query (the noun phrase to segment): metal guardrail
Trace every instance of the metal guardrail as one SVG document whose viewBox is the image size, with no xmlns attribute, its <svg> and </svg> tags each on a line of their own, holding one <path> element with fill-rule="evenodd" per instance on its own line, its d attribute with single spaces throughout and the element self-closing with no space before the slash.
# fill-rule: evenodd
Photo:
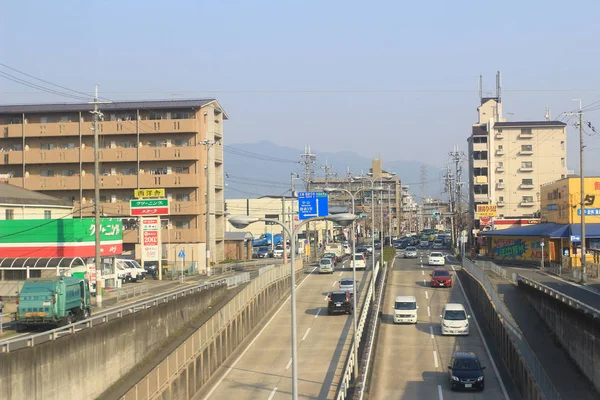
<svg viewBox="0 0 600 400">
<path fill-rule="evenodd" d="M 341 383 L 335 396 L 336 400 L 345 400 L 347 395 L 347 390 L 352 379 L 354 364 L 357 360 L 353 357 L 355 353 L 354 349 L 360 342 L 362 337 L 363 331 L 368 314 L 370 303 L 373 297 L 372 288 L 370 283 L 369 286 L 357 326 L 357 332 L 356 336 L 357 342 L 353 338 L 350 346 L 348 359 L 342 373 Z M 376 279 L 378 275 L 380 262 L 378 261 L 371 277 L 371 279 Z"/>
<path fill-rule="evenodd" d="M 25 347 L 31 347 L 48 341 L 52 341 L 76 332 L 106 323 L 112 320 L 121 318 L 125 316 L 139 312 L 182 297 L 188 296 L 203 290 L 222 285 L 228 285 L 228 280 L 234 277 L 229 277 L 173 290 L 165 293 L 161 294 L 130 304 L 103 312 L 92 316 L 85 320 L 76 322 L 67 326 L 29 335 L 17 337 L 0 341 L 0 353 L 6 353 L 12 350 L 11 346 L 21 343 L 25 343 Z"/>
<path fill-rule="evenodd" d="M 237 274 L 233 276 L 226 278 L 228 288 L 232 288 L 244 283 L 248 282 L 251 280 L 251 276 L 249 272 L 245 272 L 243 273 Z"/>
<path fill-rule="evenodd" d="M 462 268 L 468 272 L 471 276 L 482 284 L 497 312 L 500 314 L 502 322 L 506 328 L 510 338 L 521 356 L 522 356 L 526 366 L 534 380 L 543 394 L 545 399 L 550 400 L 561 400 L 560 396 L 535 354 L 524 337 L 513 317 L 501 298 L 484 270 L 470 260 L 465 258 L 462 263 Z"/>
<path fill-rule="evenodd" d="M 116 293 L 117 302 L 134 297 L 149 293 L 148 292 L 149 286 L 148 284 L 133 284 L 126 287 L 121 287 L 112 291 Z"/>
</svg>

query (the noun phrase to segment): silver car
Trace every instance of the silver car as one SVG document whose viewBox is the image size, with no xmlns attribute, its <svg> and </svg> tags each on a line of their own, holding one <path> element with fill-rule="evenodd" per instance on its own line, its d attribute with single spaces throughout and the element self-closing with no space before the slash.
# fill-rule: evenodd
<svg viewBox="0 0 600 400">
<path fill-rule="evenodd" d="M 404 249 L 404 258 L 417 258 L 418 254 L 418 253 L 416 248 L 411 246 Z"/>
<path fill-rule="evenodd" d="M 340 291 L 346 291 L 353 295 L 354 287 L 354 282 L 352 278 L 342 278 L 339 282 L 339 287 Z"/>
</svg>

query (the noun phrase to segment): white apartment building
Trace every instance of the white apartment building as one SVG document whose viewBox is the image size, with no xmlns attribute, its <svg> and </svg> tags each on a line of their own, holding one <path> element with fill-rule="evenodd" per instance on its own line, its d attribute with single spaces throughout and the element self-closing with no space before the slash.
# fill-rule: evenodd
<svg viewBox="0 0 600 400">
<path fill-rule="evenodd" d="M 474 219 L 478 220 L 475 207 L 479 204 L 497 204 L 497 218 L 529 218 L 538 216 L 540 211 L 540 185 L 563 178 L 567 175 L 566 152 L 566 124 L 557 120 L 508 122 L 502 118 L 502 105 L 500 97 L 481 98 L 481 104 L 478 108 L 478 122 L 473 125 L 471 135 L 468 140 L 470 204 L 474 214 Z"/>
</svg>

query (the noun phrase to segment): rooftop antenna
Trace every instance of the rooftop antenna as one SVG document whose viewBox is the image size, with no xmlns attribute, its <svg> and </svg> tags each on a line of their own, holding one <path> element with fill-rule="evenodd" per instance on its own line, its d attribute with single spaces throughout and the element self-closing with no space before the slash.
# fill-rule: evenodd
<svg viewBox="0 0 600 400">
<path fill-rule="evenodd" d="M 551 117 L 550 111 L 549 107 L 546 107 L 545 119 L 546 121 L 550 121 Z"/>
</svg>

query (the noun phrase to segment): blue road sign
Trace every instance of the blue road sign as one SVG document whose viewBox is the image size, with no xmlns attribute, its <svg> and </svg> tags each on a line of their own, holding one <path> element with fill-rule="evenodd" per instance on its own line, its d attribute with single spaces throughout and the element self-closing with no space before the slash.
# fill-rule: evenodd
<svg viewBox="0 0 600 400">
<path fill-rule="evenodd" d="M 570 241 L 573 242 L 581 242 L 581 236 L 577 235 L 571 235 L 570 237 Z"/>
<path fill-rule="evenodd" d="M 178 254 L 178 258 L 185 258 L 185 254 L 184 250 L 180 250 Z"/>
<path fill-rule="evenodd" d="M 328 207 L 328 195 L 323 192 L 298 192 L 298 200 L 299 220 L 304 220 L 309 218 L 326 216 L 329 214 Z"/>
</svg>

